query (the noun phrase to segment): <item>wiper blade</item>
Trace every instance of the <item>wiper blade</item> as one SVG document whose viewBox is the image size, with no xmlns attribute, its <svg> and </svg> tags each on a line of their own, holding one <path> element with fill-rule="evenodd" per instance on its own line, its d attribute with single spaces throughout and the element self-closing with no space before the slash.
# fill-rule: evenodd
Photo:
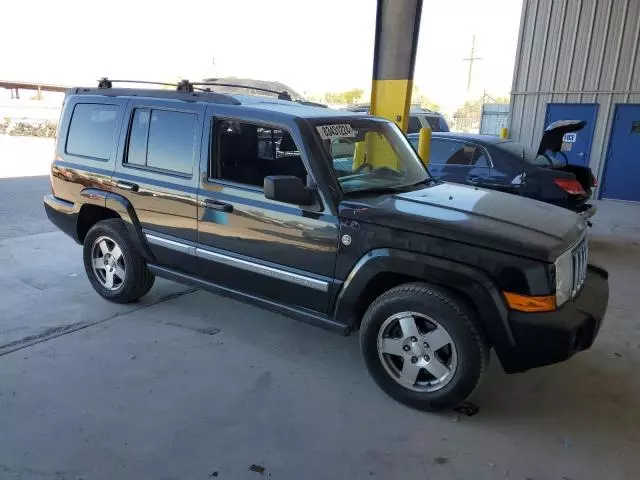
<svg viewBox="0 0 640 480">
<path fill-rule="evenodd" d="M 423 185 L 425 186 L 429 186 L 435 183 L 437 183 L 437 180 L 433 178 L 429 178 L 425 179 L 410 185 L 407 187 L 414 187 Z"/>
<path fill-rule="evenodd" d="M 404 191 L 412 186 L 408 186 L 388 187 L 374 187 L 354 190 L 346 192 L 345 191 L 345 195 L 355 194 L 378 193 L 395 193 L 399 192 Z"/>
</svg>

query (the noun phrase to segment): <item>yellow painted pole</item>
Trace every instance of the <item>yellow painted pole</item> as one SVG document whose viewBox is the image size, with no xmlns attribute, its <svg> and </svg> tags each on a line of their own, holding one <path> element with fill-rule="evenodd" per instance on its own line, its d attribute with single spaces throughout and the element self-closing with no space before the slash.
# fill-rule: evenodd
<svg viewBox="0 0 640 480">
<path fill-rule="evenodd" d="M 361 141 L 355 143 L 353 162 L 352 169 L 355 170 L 363 164 L 365 159 L 366 147 L 365 141 Z"/>
<path fill-rule="evenodd" d="M 431 128 L 425 127 L 421 128 L 419 133 L 418 154 L 424 165 L 427 166 L 429 165 L 430 153 L 430 146 L 432 134 Z"/>
<path fill-rule="evenodd" d="M 385 118 L 397 124 L 403 132 L 407 132 L 411 99 L 413 88 L 413 81 L 423 0 L 377 0 L 375 37 L 370 112 L 373 115 Z"/>
<path fill-rule="evenodd" d="M 508 128 L 504 127 L 502 127 L 500 133 L 500 138 L 504 139 L 508 139 Z"/>
</svg>

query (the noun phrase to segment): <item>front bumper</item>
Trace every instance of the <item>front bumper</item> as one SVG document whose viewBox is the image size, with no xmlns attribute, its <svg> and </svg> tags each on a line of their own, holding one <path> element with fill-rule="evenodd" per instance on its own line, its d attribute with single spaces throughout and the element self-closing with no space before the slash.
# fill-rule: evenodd
<svg viewBox="0 0 640 480">
<path fill-rule="evenodd" d="M 52 223 L 62 231 L 73 238 L 77 242 L 79 242 L 78 237 L 77 223 L 78 213 L 74 203 L 63 200 L 58 198 L 50 194 L 45 196 L 43 200 L 45 209 L 47 216 Z"/>
<path fill-rule="evenodd" d="M 508 319 L 511 327 L 517 351 L 518 361 L 510 365 L 505 365 L 505 371 L 512 373 L 564 361 L 580 351 L 588 349 L 593 343 L 601 327 L 607 309 L 609 294 L 608 275 L 605 270 L 589 265 L 585 283 L 580 293 L 572 300 L 568 301 L 556 311 L 540 313 L 527 313 L 510 311 Z"/>
</svg>

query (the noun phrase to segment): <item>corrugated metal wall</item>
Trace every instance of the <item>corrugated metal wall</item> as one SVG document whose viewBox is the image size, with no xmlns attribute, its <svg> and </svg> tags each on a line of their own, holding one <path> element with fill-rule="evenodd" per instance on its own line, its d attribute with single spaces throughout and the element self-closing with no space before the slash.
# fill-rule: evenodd
<svg viewBox="0 0 640 480">
<path fill-rule="evenodd" d="M 543 130 L 547 103 L 598 103 L 599 107 L 591 154 L 591 169 L 601 178 L 616 103 L 640 103 L 640 0 L 524 0 L 511 98 L 510 136 L 517 141 L 536 148 Z"/>
</svg>

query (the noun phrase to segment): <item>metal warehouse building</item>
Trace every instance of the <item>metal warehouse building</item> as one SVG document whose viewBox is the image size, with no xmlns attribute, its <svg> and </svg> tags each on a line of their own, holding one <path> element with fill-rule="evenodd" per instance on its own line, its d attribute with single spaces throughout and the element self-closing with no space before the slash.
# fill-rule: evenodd
<svg viewBox="0 0 640 480">
<path fill-rule="evenodd" d="M 536 148 L 545 127 L 557 120 L 575 119 L 588 121 L 587 126 L 575 136 L 567 137 L 566 153 L 571 163 L 589 165 L 601 183 L 596 197 L 640 202 L 640 0 L 524 0 L 512 90 L 510 118 L 510 135 L 512 139 Z"/>
</svg>

